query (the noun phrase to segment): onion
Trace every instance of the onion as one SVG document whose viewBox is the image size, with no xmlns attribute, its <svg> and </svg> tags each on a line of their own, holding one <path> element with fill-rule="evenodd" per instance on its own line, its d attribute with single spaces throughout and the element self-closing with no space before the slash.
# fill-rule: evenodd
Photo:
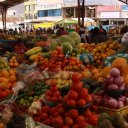
<svg viewBox="0 0 128 128">
<path fill-rule="evenodd" d="M 123 108 L 125 106 L 123 102 L 124 101 L 118 101 L 118 108 Z"/>
<path fill-rule="evenodd" d="M 118 90 L 118 86 L 116 84 L 112 84 L 108 86 L 108 89 L 111 90 Z"/>
<path fill-rule="evenodd" d="M 116 77 L 120 76 L 120 72 L 119 69 L 115 68 L 112 68 L 110 72 L 110 74 L 112 77 Z"/>
<path fill-rule="evenodd" d="M 118 101 L 123 101 L 121 102 L 126 103 L 126 97 L 124 96 L 120 96 L 122 97 L 118 98 Z"/>
<path fill-rule="evenodd" d="M 108 77 L 110 78 L 105 78 L 104 81 L 106 86 L 108 86 L 113 83 L 113 77 Z"/>
<path fill-rule="evenodd" d="M 114 79 L 114 83 L 118 85 L 119 86 L 121 86 L 122 85 L 124 81 L 123 77 L 119 76 Z"/>
<path fill-rule="evenodd" d="M 101 96 L 96 96 L 96 95 L 92 98 L 94 98 L 94 104 L 96 105 L 100 105 L 102 98 Z"/>
<path fill-rule="evenodd" d="M 118 101 L 116 99 L 112 98 L 108 101 L 108 107 L 115 109 L 118 107 Z"/>
<path fill-rule="evenodd" d="M 119 88 L 119 90 L 125 90 L 125 83 L 123 83 Z"/>
</svg>

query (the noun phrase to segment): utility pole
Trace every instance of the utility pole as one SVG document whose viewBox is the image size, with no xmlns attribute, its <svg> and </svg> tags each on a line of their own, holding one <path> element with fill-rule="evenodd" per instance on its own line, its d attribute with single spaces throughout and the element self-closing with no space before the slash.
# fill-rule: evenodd
<svg viewBox="0 0 128 128">
<path fill-rule="evenodd" d="M 85 12 L 85 0 L 78 0 L 78 23 L 79 27 L 80 25 L 84 26 L 84 22 Z M 82 23 L 80 20 L 82 17 Z"/>
<path fill-rule="evenodd" d="M 80 20 L 80 0 L 78 0 L 78 25 L 80 26 L 81 25 Z"/>
<path fill-rule="evenodd" d="M 84 26 L 84 22 L 85 14 L 85 0 L 83 0 L 82 3 L 82 26 Z"/>
</svg>

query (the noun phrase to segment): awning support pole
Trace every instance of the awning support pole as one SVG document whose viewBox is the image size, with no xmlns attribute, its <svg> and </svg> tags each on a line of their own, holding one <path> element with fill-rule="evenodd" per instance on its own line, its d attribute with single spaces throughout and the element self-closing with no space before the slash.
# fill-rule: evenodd
<svg viewBox="0 0 128 128">
<path fill-rule="evenodd" d="M 6 30 L 6 16 L 8 8 L 9 7 L 1 5 L 0 7 L 0 11 L 2 16 L 3 30 Z"/>
</svg>

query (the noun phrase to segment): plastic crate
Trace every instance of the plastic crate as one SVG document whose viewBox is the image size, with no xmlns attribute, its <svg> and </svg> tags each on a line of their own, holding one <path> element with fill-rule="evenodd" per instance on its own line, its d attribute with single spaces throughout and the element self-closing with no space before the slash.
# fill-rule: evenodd
<svg viewBox="0 0 128 128">
<path fill-rule="evenodd" d="M 99 106 L 98 109 L 99 114 L 100 113 L 104 113 L 103 112 L 110 114 L 108 115 L 114 115 L 112 114 L 118 113 L 122 115 L 127 121 L 128 117 L 128 106 L 126 106 L 120 109 L 113 109 Z"/>
</svg>

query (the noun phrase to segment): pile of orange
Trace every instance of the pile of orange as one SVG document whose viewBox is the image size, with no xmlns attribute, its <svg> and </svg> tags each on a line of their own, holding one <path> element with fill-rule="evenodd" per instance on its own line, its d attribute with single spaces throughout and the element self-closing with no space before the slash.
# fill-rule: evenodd
<svg viewBox="0 0 128 128">
<path fill-rule="evenodd" d="M 100 44 L 94 45 L 93 46 L 93 50 L 91 50 L 91 52 L 94 58 L 95 63 L 98 65 L 102 65 L 103 60 L 107 57 L 114 54 L 120 49 L 122 48 L 121 44 L 118 44 L 118 42 L 109 40 L 108 42 L 98 43 Z"/>
<path fill-rule="evenodd" d="M 14 56 L 10 59 L 9 64 L 9 65 L 11 68 L 15 68 L 19 66 L 19 63 L 17 61 L 15 56 Z"/>
<path fill-rule="evenodd" d="M 17 81 L 16 75 L 16 71 L 12 69 L 8 70 L 10 71 L 5 70 L 1 70 L 0 73 L 0 98 L 4 98 L 9 95 L 12 91 L 12 87 L 14 86 L 16 81 Z"/>
<path fill-rule="evenodd" d="M 94 69 L 91 71 L 92 75 L 92 79 L 96 80 L 97 81 L 102 82 L 103 80 L 102 73 L 102 69 L 95 69 L 97 68 Z"/>
</svg>

